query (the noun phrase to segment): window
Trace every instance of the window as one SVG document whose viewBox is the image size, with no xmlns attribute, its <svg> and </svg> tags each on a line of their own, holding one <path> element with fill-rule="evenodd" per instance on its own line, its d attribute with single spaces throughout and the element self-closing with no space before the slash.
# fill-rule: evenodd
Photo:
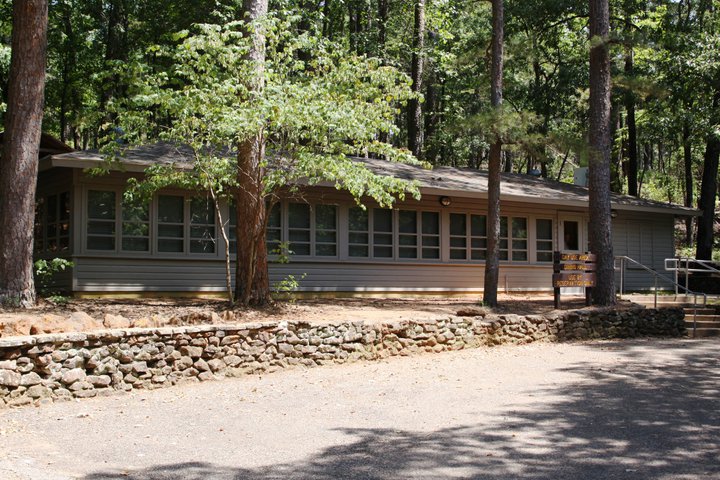
<svg viewBox="0 0 720 480">
<path fill-rule="evenodd" d="M 150 227 L 149 204 L 143 204 L 129 203 L 123 200 L 122 205 L 122 233 L 121 248 L 123 251 L 138 252 L 149 252 L 150 248 Z"/>
<path fill-rule="evenodd" d="M 450 260 L 485 260 L 487 252 L 487 221 L 486 216 L 482 215 L 450 213 Z M 470 228 L 468 233 L 468 224 L 469 222 Z"/>
<path fill-rule="evenodd" d="M 376 258 L 393 258 L 393 214 L 392 210 L 375 208 L 373 211 L 373 256 Z"/>
<path fill-rule="evenodd" d="M 297 255 L 307 256 L 311 254 L 311 250 L 310 246 L 311 240 L 311 226 L 310 205 L 306 204 L 291 203 L 288 207 L 288 231 L 289 247 L 292 254 Z"/>
<path fill-rule="evenodd" d="M 439 213 L 435 212 L 422 212 L 421 218 L 422 222 L 422 259 L 440 259 L 440 220 Z"/>
<path fill-rule="evenodd" d="M 536 262 L 553 262 L 553 223 L 551 219 L 536 219 Z"/>
<path fill-rule="evenodd" d="M 399 231 L 398 240 L 399 245 L 398 250 L 398 254 L 399 258 L 417 258 L 418 232 L 417 212 L 401 210 L 398 214 Z"/>
<path fill-rule="evenodd" d="M 269 253 L 274 254 L 279 253 L 282 234 L 282 227 L 281 204 L 275 203 L 268 213 L 268 218 L 266 234 L 267 249 Z"/>
<path fill-rule="evenodd" d="M 116 192 L 112 191 L 89 190 L 87 193 L 87 229 L 86 246 L 88 250 L 115 250 L 116 218 Z M 47 206 L 50 207 L 50 201 Z"/>
<path fill-rule="evenodd" d="M 34 237 L 35 241 L 34 248 L 36 252 L 60 253 L 69 251 L 70 227 L 70 195 L 68 191 L 63 193 L 50 195 L 37 198 L 36 203 L 34 225 Z"/>
<path fill-rule="evenodd" d="M 337 208 L 333 205 L 315 205 L 315 256 L 337 256 Z"/>
<path fill-rule="evenodd" d="M 357 206 L 349 209 L 348 253 L 350 257 L 369 257 L 369 214 L 368 210 Z"/>
<path fill-rule="evenodd" d="M 190 253 L 214 254 L 216 250 L 215 212 L 214 203 L 208 195 L 207 197 L 192 197 L 190 204 Z"/>
<path fill-rule="evenodd" d="M 177 195 L 158 195 L 158 211 L 157 222 L 158 220 L 157 247 L 159 252 L 170 253 L 180 253 L 184 252 L 184 197 Z"/>
<path fill-rule="evenodd" d="M 225 220 L 228 226 L 228 230 L 229 254 L 237 254 L 237 249 L 236 226 L 237 225 L 236 218 L 237 212 L 233 202 L 230 200 L 228 207 L 228 218 Z"/>
<path fill-rule="evenodd" d="M 514 217 L 511 221 L 512 225 L 512 231 L 511 229 L 512 238 L 511 242 L 512 250 L 512 261 L 528 261 L 528 236 L 527 219 Z"/>
</svg>

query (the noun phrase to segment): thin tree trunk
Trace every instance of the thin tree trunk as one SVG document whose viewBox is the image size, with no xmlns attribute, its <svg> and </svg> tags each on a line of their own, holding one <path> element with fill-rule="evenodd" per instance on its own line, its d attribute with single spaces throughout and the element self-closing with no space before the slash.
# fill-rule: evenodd
<svg viewBox="0 0 720 480">
<path fill-rule="evenodd" d="M 719 162 L 720 156 L 720 137 L 712 132 L 708 137 L 704 157 L 703 172 L 699 203 L 697 207 L 703 211 L 697 222 L 697 238 L 696 259 L 711 260 L 714 240 L 715 204 L 717 194 Z M 720 116 L 720 83 L 715 88 L 712 106 L 713 117 Z"/>
<path fill-rule="evenodd" d="M 425 15 L 425 0 L 415 0 L 414 17 L 413 47 L 411 69 L 412 91 L 419 95 L 422 90 L 424 59 Z M 416 158 L 422 158 L 423 146 L 422 113 L 421 104 L 419 98 L 413 98 L 408 102 L 407 112 L 408 148 Z"/>
<path fill-rule="evenodd" d="M 638 158 L 637 135 L 635 112 L 635 96 L 629 87 L 625 92 L 624 99 L 627 118 L 626 119 L 628 134 L 628 168 L 627 172 L 628 194 L 632 196 L 638 196 L 638 185 L 637 181 L 638 175 Z M 633 58 L 634 51 L 629 47 L 626 53 L 624 70 L 626 77 L 631 77 L 634 71 Z"/>
<path fill-rule="evenodd" d="M 237 176 L 239 188 L 235 194 L 237 251 L 236 270 L 236 300 L 243 305 L 262 305 L 270 302 L 270 293 L 266 244 L 265 240 L 266 212 L 264 193 L 262 163 L 265 151 L 265 140 L 261 131 L 238 146 L 238 169 Z M 253 45 L 247 57 L 256 64 L 256 76 L 247 80 L 252 90 L 261 91 L 264 87 L 265 37 L 263 31 L 253 30 Z M 251 22 L 260 18 L 267 14 L 268 0 L 244 0 L 245 21 Z"/>
<path fill-rule="evenodd" d="M 685 120 L 683 127 L 683 147 L 684 169 L 685 191 L 685 201 L 684 205 L 691 208 L 693 204 L 694 191 L 692 165 L 692 152 L 690 134 L 690 128 L 689 121 Z M 686 226 L 686 231 L 685 242 L 686 246 L 692 246 L 693 220 L 693 216 L 687 216 L 685 220 Z"/>
<path fill-rule="evenodd" d="M 591 250 L 597 255 L 596 274 L 596 285 L 593 289 L 593 302 L 599 305 L 615 305 L 614 265 L 611 216 L 610 189 L 610 111 L 611 107 L 610 64 L 608 48 L 609 22 L 609 7 L 608 0 L 590 0 L 590 59 L 589 140 L 590 145 L 589 166 L 589 203 L 590 219 L 589 230 Z"/>
<path fill-rule="evenodd" d="M 500 215 L 500 175 L 502 151 L 502 145 L 501 138 L 497 137 L 490 147 L 488 181 L 487 259 L 485 267 L 483 300 L 485 304 L 493 307 L 497 306 L 497 292 L 499 277 L 499 253 Z M 503 49 L 504 21 L 503 0 L 492 0 L 492 31 L 491 90 L 491 104 L 497 114 L 500 114 L 502 103 L 503 75 Z"/>
<path fill-rule="evenodd" d="M 38 167 L 38 159 L 43 113 L 45 78 L 48 14 L 48 0 L 14 0 L 13 5 L 13 27 L 11 45 L 11 63 L 9 72 L 7 113 L 5 119 L 5 129 L 0 168 L 0 303 L 10 303 L 25 307 L 32 307 L 36 300 L 33 276 L 33 245 L 35 198 Z"/>
</svg>

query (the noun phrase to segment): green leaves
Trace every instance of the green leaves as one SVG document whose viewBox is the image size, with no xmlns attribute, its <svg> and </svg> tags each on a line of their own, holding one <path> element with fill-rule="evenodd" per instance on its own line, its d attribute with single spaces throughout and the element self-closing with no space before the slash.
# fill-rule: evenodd
<svg viewBox="0 0 720 480">
<path fill-rule="evenodd" d="M 139 195 L 174 184 L 187 188 L 205 189 L 211 187 L 218 192 L 229 192 L 235 185 L 235 148 L 250 138 L 260 137 L 266 142 L 268 153 L 265 163 L 264 187 L 267 194 L 286 186 L 327 181 L 359 198 L 368 195 L 383 205 L 390 205 L 394 197 L 407 191 L 418 196 L 417 186 L 407 182 L 374 175 L 363 165 L 347 159 L 348 155 L 380 154 L 392 161 L 417 162 L 407 152 L 378 141 L 380 132 L 391 132 L 400 105 L 411 97 L 409 78 L 395 68 L 383 65 L 380 60 L 351 54 L 339 45 L 306 31 L 298 36 L 294 18 L 286 19 L 270 16 L 250 25 L 250 30 L 262 29 L 266 37 L 266 61 L 258 63 L 249 58 L 251 39 L 240 22 L 198 25 L 173 37 L 179 42 L 173 47 L 153 47 L 149 53 L 154 61 L 159 55 L 167 68 L 158 72 L 148 57 L 123 66 L 121 73 L 133 92 L 127 100 L 118 104 L 116 112 L 129 144 L 145 143 L 159 140 L 188 145 L 196 157 L 193 171 L 176 172 L 170 167 L 154 167 L 148 171 L 146 184 L 135 183 L 132 190 Z M 157 119 L 170 126 L 159 129 Z"/>
</svg>

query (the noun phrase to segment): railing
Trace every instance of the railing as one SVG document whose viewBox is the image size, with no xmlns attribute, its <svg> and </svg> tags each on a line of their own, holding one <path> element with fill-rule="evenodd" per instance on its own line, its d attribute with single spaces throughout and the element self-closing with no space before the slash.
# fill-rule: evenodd
<svg viewBox="0 0 720 480">
<path fill-rule="evenodd" d="M 677 295 L 678 291 L 678 287 L 679 281 L 678 277 L 680 272 L 684 272 L 685 286 L 686 291 L 689 287 L 689 273 L 693 272 L 701 272 L 705 273 L 710 272 L 714 272 L 720 274 L 720 269 L 716 268 L 714 262 L 707 260 L 699 260 L 687 257 L 681 257 L 677 258 L 665 258 L 665 270 L 670 271 L 674 271 L 675 281 L 676 286 L 675 291 Z"/>
<path fill-rule="evenodd" d="M 614 268 L 620 271 L 619 297 L 621 300 L 624 293 L 625 270 L 626 262 L 638 267 L 653 275 L 654 281 L 654 308 L 657 308 L 658 298 L 658 280 L 660 279 L 675 286 L 675 291 L 677 296 L 678 289 L 682 289 L 687 296 L 693 296 L 693 336 L 695 336 L 697 324 L 698 297 L 702 296 L 702 306 L 707 306 L 707 295 L 704 293 L 690 291 L 687 287 L 681 285 L 676 281 L 665 275 L 661 274 L 654 270 L 646 266 L 627 256 L 616 256 Z M 621 266 L 618 269 L 618 260 Z M 666 269 L 667 267 L 667 259 L 666 260 Z"/>
</svg>

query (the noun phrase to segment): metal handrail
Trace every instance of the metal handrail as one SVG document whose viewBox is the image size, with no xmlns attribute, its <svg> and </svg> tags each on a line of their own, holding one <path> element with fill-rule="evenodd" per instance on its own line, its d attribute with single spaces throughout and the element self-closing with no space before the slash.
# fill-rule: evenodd
<svg viewBox="0 0 720 480">
<path fill-rule="evenodd" d="M 674 271 L 675 281 L 678 285 L 678 277 L 680 271 L 685 272 L 685 288 L 689 288 L 689 272 L 713 272 L 720 273 L 720 269 L 714 267 L 716 262 L 708 260 L 700 260 L 688 257 L 679 257 L 677 258 L 666 258 L 664 261 L 665 271 Z M 690 262 L 701 266 L 703 268 L 690 268 Z M 684 268 L 679 265 L 685 264 Z M 677 286 L 676 287 L 676 294 L 678 293 Z"/>
<path fill-rule="evenodd" d="M 697 327 L 698 296 L 702 296 L 703 300 L 702 306 L 707 306 L 707 294 L 700 292 L 695 292 L 690 290 L 686 287 L 681 285 L 672 279 L 666 276 L 661 274 L 654 270 L 627 256 L 616 256 L 614 268 L 617 272 L 617 261 L 620 260 L 620 274 L 619 297 L 621 299 L 624 292 L 625 261 L 627 261 L 645 270 L 654 276 L 654 308 L 657 308 L 658 294 L 657 281 L 661 279 L 675 286 L 676 295 L 679 287 L 685 291 L 686 295 L 694 297 L 693 306 L 693 337 L 695 336 Z"/>
</svg>

